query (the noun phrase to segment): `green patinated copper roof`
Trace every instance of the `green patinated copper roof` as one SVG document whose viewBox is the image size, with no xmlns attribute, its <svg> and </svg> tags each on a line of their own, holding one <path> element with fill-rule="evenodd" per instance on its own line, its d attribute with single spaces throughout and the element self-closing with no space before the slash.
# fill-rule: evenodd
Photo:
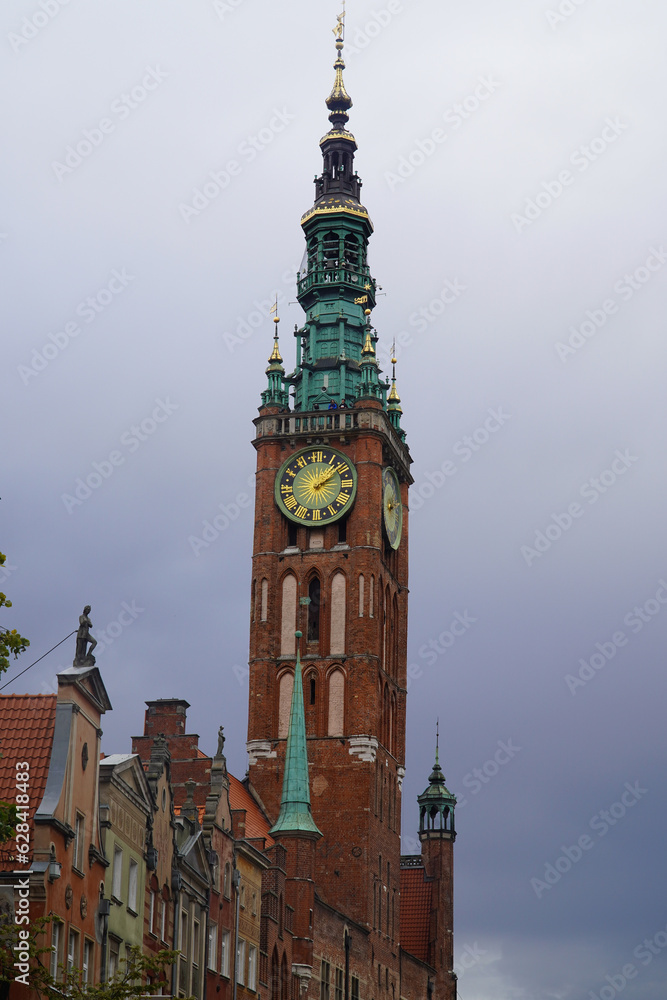
<svg viewBox="0 0 667 1000">
<path fill-rule="evenodd" d="M 438 805 L 452 807 L 456 804 L 456 796 L 451 793 L 447 788 L 445 784 L 445 777 L 439 762 L 439 750 L 436 744 L 435 761 L 433 769 L 429 777 L 429 786 L 418 798 L 419 805 Z"/>
<path fill-rule="evenodd" d="M 269 834 L 274 837 L 288 833 L 300 833 L 318 837 L 322 836 L 313 819 L 311 812 L 304 705 L 300 657 L 297 651 L 289 724 L 287 739 L 281 803 L 279 817 Z M 297 632 L 297 639 L 302 634 Z"/>
</svg>

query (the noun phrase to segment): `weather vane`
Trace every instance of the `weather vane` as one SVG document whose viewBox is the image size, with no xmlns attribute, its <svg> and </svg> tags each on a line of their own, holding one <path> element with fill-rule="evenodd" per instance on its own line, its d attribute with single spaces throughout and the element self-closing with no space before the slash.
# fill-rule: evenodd
<svg viewBox="0 0 667 1000">
<path fill-rule="evenodd" d="M 344 40 L 344 30 L 345 8 L 345 0 L 342 0 L 342 12 L 337 17 L 337 22 L 333 32 L 337 40 Z"/>
</svg>

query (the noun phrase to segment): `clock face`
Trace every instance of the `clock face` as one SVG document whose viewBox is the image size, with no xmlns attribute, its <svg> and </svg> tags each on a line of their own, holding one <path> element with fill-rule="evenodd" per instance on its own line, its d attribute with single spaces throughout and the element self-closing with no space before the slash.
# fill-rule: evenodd
<svg viewBox="0 0 667 1000">
<path fill-rule="evenodd" d="M 353 504 L 357 486 L 357 474 L 353 465 L 345 455 L 329 447 L 316 446 L 296 452 L 280 468 L 275 481 L 275 500 L 282 512 L 291 520 L 299 524 L 322 524 L 336 521 L 346 514 Z"/>
<path fill-rule="evenodd" d="M 383 515 L 385 528 L 390 545 L 394 549 L 398 549 L 401 540 L 402 530 L 402 517 L 403 511 L 398 478 L 393 468 L 385 468 L 383 472 Z"/>
</svg>

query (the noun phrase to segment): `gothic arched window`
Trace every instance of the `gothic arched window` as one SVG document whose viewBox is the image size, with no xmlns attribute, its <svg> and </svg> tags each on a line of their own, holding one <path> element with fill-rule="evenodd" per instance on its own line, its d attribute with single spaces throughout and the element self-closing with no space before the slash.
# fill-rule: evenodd
<svg viewBox="0 0 667 1000">
<path fill-rule="evenodd" d="M 310 601 L 308 609 L 307 642 L 318 641 L 320 636 L 320 615 L 321 593 L 320 581 L 318 577 L 313 577 L 309 583 L 308 594 Z"/>
<path fill-rule="evenodd" d="M 282 588 L 281 646 L 281 656 L 291 656 L 295 654 L 295 639 L 297 603 L 297 583 L 295 575 L 289 574 L 283 579 Z"/>
<path fill-rule="evenodd" d="M 344 732 L 344 696 L 345 680 L 343 672 L 336 668 L 329 677 L 328 723 L 328 736 L 342 736 Z"/>
<path fill-rule="evenodd" d="M 342 572 L 336 572 L 333 577 L 331 587 L 330 645 L 330 655 L 344 655 L 345 651 L 346 629 L 346 578 Z"/>
</svg>

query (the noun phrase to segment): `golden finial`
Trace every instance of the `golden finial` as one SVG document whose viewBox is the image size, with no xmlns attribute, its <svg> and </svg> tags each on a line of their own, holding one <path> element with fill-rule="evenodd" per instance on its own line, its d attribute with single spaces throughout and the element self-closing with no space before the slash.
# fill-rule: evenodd
<svg viewBox="0 0 667 1000">
<path fill-rule="evenodd" d="M 274 342 L 272 354 L 268 360 L 270 365 L 275 363 L 282 364 L 282 358 L 280 353 L 278 340 L 279 330 L 279 324 L 280 320 L 277 314 L 278 302 L 278 297 L 276 293 L 274 305 L 270 309 L 270 314 L 276 313 L 273 319 L 275 325 L 274 330 Z"/>
<path fill-rule="evenodd" d="M 343 11 L 338 15 L 336 26 L 333 30 L 336 40 L 335 44 L 337 52 L 337 56 L 334 64 L 335 78 L 333 89 L 325 102 L 331 111 L 329 118 L 335 128 L 344 129 L 348 118 L 347 112 L 352 105 L 352 101 L 346 91 L 343 80 L 343 72 L 345 65 L 342 55 L 344 43 L 345 0 L 343 0 Z"/>
<path fill-rule="evenodd" d="M 388 403 L 392 405 L 393 408 L 398 408 L 400 411 L 400 397 L 396 388 L 396 365 L 397 361 L 396 354 L 396 342 L 394 337 L 392 344 L 392 355 L 391 359 L 392 367 L 392 384 L 390 392 L 388 396 Z"/>
<path fill-rule="evenodd" d="M 375 355 L 375 351 L 372 340 L 370 326 L 367 327 L 365 340 L 362 351 L 362 357 L 365 356 L 372 357 Z"/>
</svg>

